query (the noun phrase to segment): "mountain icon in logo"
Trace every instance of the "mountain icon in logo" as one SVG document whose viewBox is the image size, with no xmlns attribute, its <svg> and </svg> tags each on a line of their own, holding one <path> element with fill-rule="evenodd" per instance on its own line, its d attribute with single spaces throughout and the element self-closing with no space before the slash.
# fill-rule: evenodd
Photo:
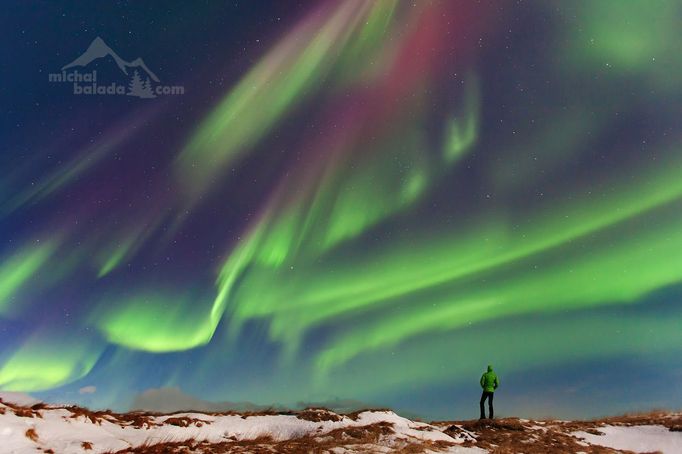
<svg viewBox="0 0 682 454">
<path fill-rule="evenodd" d="M 121 71 L 127 76 L 129 76 L 129 68 L 138 68 L 144 70 L 154 82 L 159 82 L 158 77 L 149 69 L 140 57 L 130 62 L 124 60 L 103 41 L 100 37 L 96 37 L 91 43 L 85 52 L 73 61 L 62 67 L 62 71 L 76 67 L 82 67 L 86 66 L 95 60 L 111 56 L 114 61 Z"/>
</svg>

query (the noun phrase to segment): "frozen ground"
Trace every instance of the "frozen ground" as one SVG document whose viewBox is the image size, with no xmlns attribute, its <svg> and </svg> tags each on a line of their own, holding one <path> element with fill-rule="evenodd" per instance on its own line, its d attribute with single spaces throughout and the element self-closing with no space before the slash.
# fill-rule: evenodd
<svg viewBox="0 0 682 454">
<path fill-rule="evenodd" d="M 660 452 L 664 454 L 677 454 L 682 453 L 682 432 L 672 432 L 666 427 L 659 425 L 623 426 L 612 426 L 608 425 L 599 428 L 598 430 L 603 435 L 597 435 L 584 432 L 577 432 L 572 435 L 581 438 L 590 444 L 603 446 L 621 450 L 626 450 L 636 452 Z"/>
<path fill-rule="evenodd" d="M 468 454 L 491 452 L 523 452 L 527 454 L 546 452 L 616 452 L 620 451 L 682 453 L 681 415 L 677 413 L 662 413 L 628 416 L 597 421 L 534 421 L 512 418 L 489 421 L 468 421 L 427 423 L 409 420 L 387 410 L 373 410 L 340 415 L 324 409 L 315 409 L 286 413 L 202 413 L 194 412 L 165 415 L 137 412 L 120 414 L 106 411 L 96 412 L 77 407 L 50 406 L 16 395 L 4 393 L 0 402 L 0 451 L 10 453 L 122 453 L 126 452 L 201 453 L 315 452 L 340 454 L 344 453 L 443 452 Z"/>
<path fill-rule="evenodd" d="M 280 452 L 301 452 L 313 447 L 336 453 L 413 451 L 418 452 L 484 453 L 476 447 L 460 447 L 465 438 L 448 435 L 428 424 L 403 418 L 390 411 L 368 411 L 342 416 L 326 410 L 308 410 L 291 414 L 228 414 L 178 413 L 170 415 L 152 415 L 144 413 L 119 414 L 108 412 L 92 412 L 76 407 L 54 407 L 37 404 L 30 407 L 4 402 L 0 404 L 0 434 L 3 452 L 20 453 L 38 452 L 71 453 L 95 453 L 145 451 L 157 445 L 164 452 L 255 452 L 272 448 Z"/>
</svg>

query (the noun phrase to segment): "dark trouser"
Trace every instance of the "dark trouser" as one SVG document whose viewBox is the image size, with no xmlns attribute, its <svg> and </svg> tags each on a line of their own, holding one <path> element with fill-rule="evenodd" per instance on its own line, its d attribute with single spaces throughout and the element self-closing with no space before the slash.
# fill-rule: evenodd
<svg viewBox="0 0 682 454">
<path fill-rule="evenodd" d="M 494 416 L 493 407 L 493 400 L 494 392 L 483 391 L 480 401 L 480 418 L 483 419 L 485 418 L 484 405 L 486 398 L 488 399 L 489 417 L 491 420 Z"/>
</svg>

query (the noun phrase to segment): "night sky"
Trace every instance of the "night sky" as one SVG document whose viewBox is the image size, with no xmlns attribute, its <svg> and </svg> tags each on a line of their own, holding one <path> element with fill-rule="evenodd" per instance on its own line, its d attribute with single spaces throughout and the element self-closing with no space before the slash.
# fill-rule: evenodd
<svg viewBox="0 0 682 454">
<path fill-rule="evenodd" d="M 201 400 L 293 405 L 297 402 L 351 399 L 431 418 L 473 417 L 477 415 L 478 379 L 488 363 L 493 364 L 502 382 L 495 399 L 499 415 L 585 417 L 682 405 L 682 52 L 682 2 L 670 0 L 424 1 L 394 0 L 171 2 L 55 2 L 13 0 L 4 4 L 0 50 L 0 390 L 30 393 L 47 400 L 126 410 L 140 392 L 172 386 Z M 93 83 L 52 80 L 58 75 L 93 73 L 100 88 L 119 85 L 119 93 L 87 94 Z M 100 56 L 79 67 L 78 60 L 90 47 Z M 137 76 L 149 96 L 133 96 Z"/>
</svg>

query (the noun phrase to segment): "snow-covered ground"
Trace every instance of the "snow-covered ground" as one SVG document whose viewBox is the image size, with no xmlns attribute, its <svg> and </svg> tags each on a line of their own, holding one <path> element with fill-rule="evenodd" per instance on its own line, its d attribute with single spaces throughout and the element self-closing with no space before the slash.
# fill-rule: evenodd
<svg viewBox="0 0 682 454">
<path fill-rule="evenodd" d="M 439 452 L 470 454 L 487 452 L 481 449 L 460 447 L 461 440 L 446 434 L 428 424 L 409 420 L 389 411 L 365 411 L 352 418 L 323 410 L 303 412 L 299 414 L 257 415 L 214 415 L 202 413 L 181 413 L 160 416 L 144 415 L 129 419 L 110 413 L 81 413 L 80 409 L 48 407 L 23 407 L 0 402 L 0 435 L 2 442 L 1 452 L 14 453 L 44 452 L 50 449 L 57 453 L 92 453 L 115 452 L 145 445 L 189 441 L 193 443 L 206 442 L 210 444 L 233 443 L 237 446 L 245 440 L 265 439 L 264 444 L 306 438 L 324 443 L 327 435 L 335 431 L 362 428 L 369 434 L 377 433 L 376 426 L 381 428 L 378 437 L 370 436 L 376 446 L 369 446 L 365 443 L 354 448 L 350 442 L 347 450 L 338 452 L 389 452 L 409 444 L 432 446 Z M 356 432 L 362 438 L 366 432 Z"/>
<path fill-rule="evenodd" d="M 607 425 L 597 429 L 604 435 L 598 435 L 579 431 L 571 434 L 582 439 L 591 444 L 608 447 L 620 450 L 626 450 L 636 452 L 660 452 L 664 454 L 678 454 L 682 453 L 682 432 L 674 432 L 663 426 L 659 425 L 621 426 L 613 426 Z"/>
<path fill-rule="evenodd" d="M 480 454 L 500 449 L 506 452 L 521 452 L 531 444 L 551 452 L 604 452 L 602 447 L 640 452 L 682 453 L 682 415 L 678 413 L 664 413 L 628 416 L 597 421 L 536 421 L 513 418 L 485 421 L 440 422 L 428 424 L 407 419 L 387 410 L 374 410 L 342 415 L 323 409 L 311 409 L 283 414 L 223 414 L 194 412 L 163 415 L 138 412 L 120 414 L 109 412 L 93 412 L 83 408 L 46 405 L 21 395 L 2 393 L 0 397 L 0 453 L 95 453 L 144 452 L 153 445 L 157 452 L 179 453 L 184 452 L 212 453 L 217 452 L 325 452 L 338 454 L 406 452 Z"/>
</svg>

